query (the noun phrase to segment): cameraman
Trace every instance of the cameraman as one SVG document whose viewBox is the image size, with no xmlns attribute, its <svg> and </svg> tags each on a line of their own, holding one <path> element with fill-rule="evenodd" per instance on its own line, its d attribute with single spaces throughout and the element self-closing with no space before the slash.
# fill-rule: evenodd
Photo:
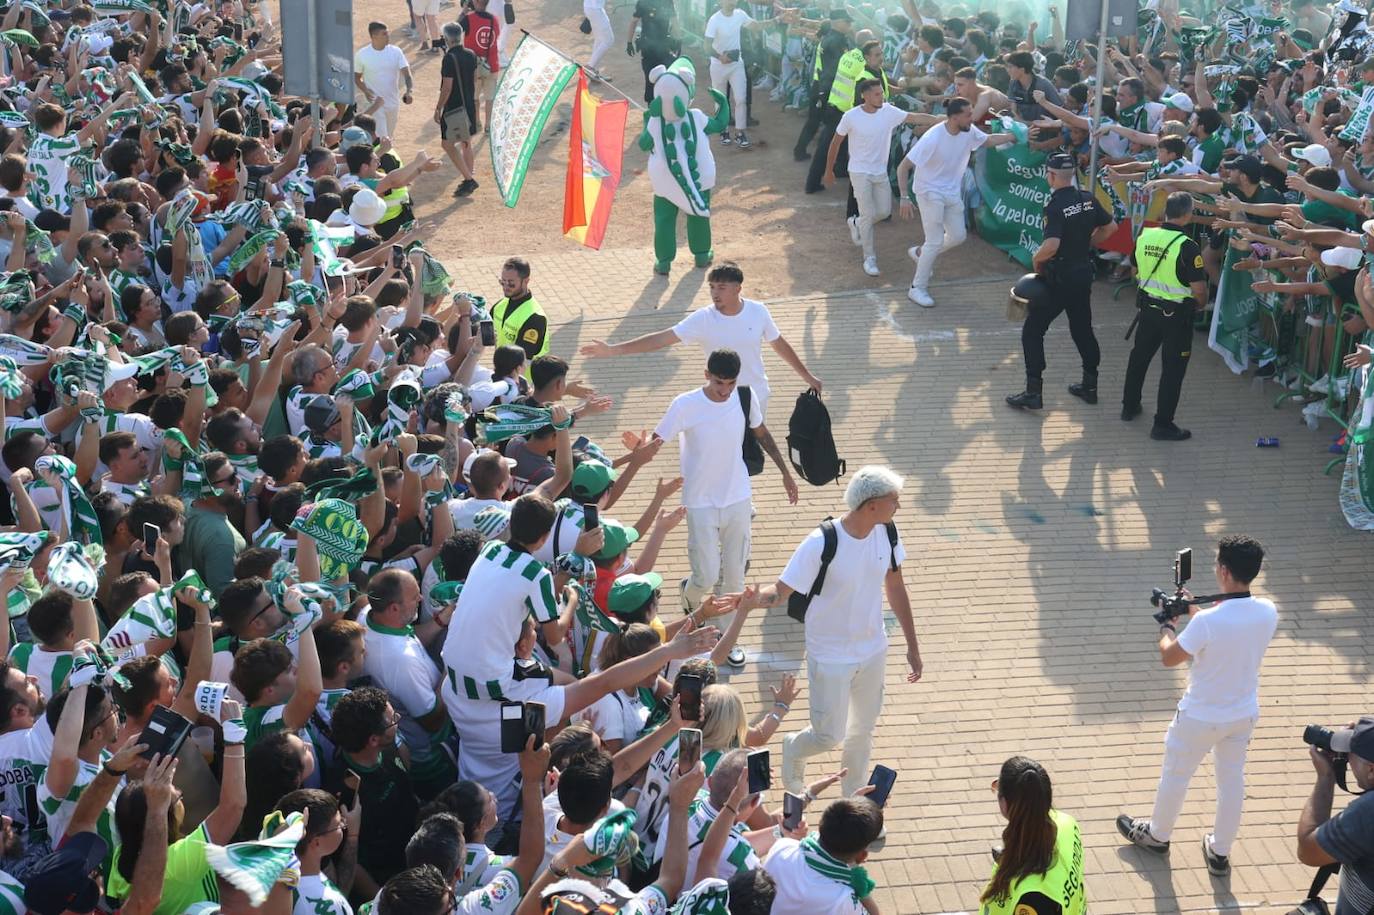
<svg viewBox="0 0 1374 915">
<path fill-rule="evenodd" d="M 1192 659 L 1188 686 L 1166 735 L 1164 760 L 1152 815 L 1148 820 L 1122 813 L 1115 822 L 1122 835 L 1138 846 L 1162 854 L 1168 853 L 1172 829 L 1179 816 L 1191 777 L 1209 750 L 1213 752 L 1217 781 L 1217 806 L 1213 833 L 1203 838 L 1203 853 L 1209 872 L 1215 876 L 1229 876 L 1229 853 L 1240 823 L 1244 793 L 1244 767 L 1247 745 L 1259 714 L 1258 684 L 1261 661 L 1277 626 L 1277 612 L 1271 600 L 1249 597 L 1249 585 L 1261 569 L 1264 548 L 1252 538 L 1234 534 L 1220 540 L 1214 572 L 1222 593 L 1242 595 L 1223 600 L 1209 609 L 1189 608 L 1189 623 L 1180 635 L 1172 620 L 1161 625 L 1159 647 L 1163 666 L 1174 667 Z"/>
<path fill-rule="evenodd" d="M 1318 779 L 1304 808 L 1297 828 L 1298 858 L 1304 865 L 1319 866 L 1341 863 L 1339 894 L 1335 915 L 1363 915 L 1374 910 L 1374 793 L 1366 793 L 1356 798 L 1332 819 L 1330 815 L 1337 776 L 1332 754 L 1313 745 L 1309 750 Z M 1374 790 L 1374 718 L 1364 717 L 1349 728 L 1335 732 L 1331 739 L 1331 751 L 1348 753 L 1348 770 L 1365 793 Z"/>
</svg>

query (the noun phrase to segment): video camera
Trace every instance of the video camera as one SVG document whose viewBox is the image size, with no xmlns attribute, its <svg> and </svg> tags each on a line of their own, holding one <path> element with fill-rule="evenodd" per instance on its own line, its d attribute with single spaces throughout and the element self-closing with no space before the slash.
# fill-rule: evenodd
<svg viewBox="0 0 1374 915">
<path fill-rule="evenodd" d="M 1335 773 L 1337 783 L 1342 790 L 1352 794 L 1359 794 L 1364 792 L 1352 791 L 1347 785 L 1347 775 L 1348 753 L 1333 751 L 1332 746 L 1333 730 L 1322 725 L 1310 724 L 1305 727 L 1303 734 L 1303 741 L 1307 744 L 1321 750 L 1331 759 Z"/>
<path fill-rule="evenodd" d="M 1189 547 L 1178 551 L 1173 565 L 1174 583 L 1174 591 L 1171 596 L 1163 589 L 1153 588 L 1150 599 L 1152 605 L 1161 609 L 1152 615 L 1160 625 L 1165 625 L 1178 618 L 1187 615 L 1191 607 L 1216 603 L 1224 600 L 1250 597 L 1250 591 L 1224 593 L 1192 597 L 1187 595 L 1184 586 L 1192 576 L 1192 552 Z"/>
</svg>

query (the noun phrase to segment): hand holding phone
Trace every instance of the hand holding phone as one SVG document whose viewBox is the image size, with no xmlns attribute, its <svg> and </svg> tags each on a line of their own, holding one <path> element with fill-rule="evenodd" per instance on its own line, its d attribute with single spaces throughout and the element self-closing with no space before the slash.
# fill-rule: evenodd
<svg viewBox="0 0 1374 915">
<path fill-rule="evenodd" d="M 599 521 L 599 509 L 596 503 L 588 503 L 583 505 L 585 522 L 584 527 L 584 531 L 591 531 L 595 530 L 600 526 Z"/>
<path fill-rule="evenodd" d="M 765 749 L 750 752 L 747 757 L 748 789 L 750 794 L 756 794 L 768 789 L 771 784 L 770 752 Z"/>
<path fill-rule="evenodd" d="M 879 764 L 874 767 L 869 783 L 874 789 L 866 796 L 880 807 L 884 807 L 889 797 L 897 775 L 895 770 Z"/>
<path fill-rule="evenodd" d="M 143 542 L 145 554 L 151 557 L 155 555 L 158 541 L 161 536 L 161 531 L 159 526 L 155 524 L 145 522 L 143 526 Z"/>
<path fill-rule="evenodd" d="M 702 733 L 699 729 L 685 728 L 678 733 L 679 749 L 678 755 L 679 771 L 684 773 L 694 768 L 701 758 Z"/>
<path fill-rule="evenodd" d="M 483 346 L 488 347 L 494 346 L 496 342 L 494 323 L 491 319 L 480 321 L 479 326 L 480 339 Z"/>
<path fill-rule="evenodd" d="M 785 791 L 783 801 L 783 814 L 782 825 L 783 829 L 790 832 L 798 829 L 801 824 L 805 803 L 801 796 Z"/>
<path fill-rule="evenodd" d="M 681 715 L 684 721 L 700 722 L 701 717 L 701 696 L 703 684 L 700 676 L 689 674 L 680 674 L 677 680 L 677 692 L 679 699 Z"/>
</svg>

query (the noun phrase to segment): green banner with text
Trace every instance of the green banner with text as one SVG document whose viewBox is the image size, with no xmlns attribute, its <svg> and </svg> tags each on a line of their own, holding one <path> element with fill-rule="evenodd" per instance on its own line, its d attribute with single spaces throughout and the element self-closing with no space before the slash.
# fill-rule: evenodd
<svg viewBox="0 0 1374 915">
<path fill-rule="evenodd" d="M 1033 150 L 1027 145 L 1016 143 L 1001 149 L 984 147 L 975 158 L 975 177 L 981 200 L 977 218 L 979 234 L 992 245 L 1006 252 L 1023 267 L 1030 268 L 1032 254 L 1041 245 L 1043 228 L 1043 209 L 1051 194 L 1044 174 L 1045 153 Z"/>
</svg>

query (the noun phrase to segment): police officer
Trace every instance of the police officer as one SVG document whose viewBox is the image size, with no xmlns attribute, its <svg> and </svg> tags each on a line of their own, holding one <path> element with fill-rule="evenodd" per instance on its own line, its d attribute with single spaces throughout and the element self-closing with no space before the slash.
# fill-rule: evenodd
<svg viewBox="0 0 1374 915">
<path fill-rule="evenodd" d="M 815 37 L 816 45 L 812 63 L 808 115 L 794 147 L 794 160 L 807 161 L 813 157 L 807 148 L 821 126 L 835 72 L 841 56 L 852 47 L 850 31 L 853 22 L 850 15 L 844 8 L 830 11 L 827 22 L 822 23 Z"/>
<path fill-rule="evenodd" d="M 1191 350 L 1195 306 L 1207 305 L 1208 285 L 1200 247 L 1184 231 L 1193 211 L 1193 200 L 1187 192 L 1174 192 L 1167 199 L 1163 226 L 1142 230 L 1133 255 L 1140 290 L 1135 341 L 1129 358 L 1123 394 L 1122 420 L 1130 421 L 1142 412 L 1141 395 L 1145 375 L 1156 351 L 1162 351 L 1158 398 L 1151 438 L 1162 441 L 1182 441 L 1192 436 L 1173 422 Z"/>
<path fill-rule="evenodd" d="M 1047 162 L 1047 177 L 1052 193 L 1044 209 L 1044 240 L 1033 256 L 1032 268 L 1044 281 L 1045 292 L 1030 302 L 1021 333 L 1027 379 L 1025 391 L 1006 397 L 1007 404 L 1018 408 L 1039 409 L 1043 406 L 1044 334 L 1061 312 L 1067 312 L 1071 336 L 1082 359 L 1082 381 L 1069 386 L 1069 392 L 1090 404 L 1098 403 L 1097 387 L 1100 350 L 1092 328 L 1090 296 L 1094 273 L 1090 250 L 1111 235 L 1116 226 L 1109 213 L 1096 202 L 1091 193 L 1078 189 L 1075 183 L 1076 164 L 1073 155 L 1061 151 L 1050 156 Z"/>
<path fill-rule="evenodd" d="M 533 297 L 529 289 L 530 265 L 524 258 L 512 257 L 504 263 L 500 276 L 500 284 L 505 295 L 490 309 L 498 346 L 515 345 L 524 349 L 530 362 L 548 351 L 547 318 L 542 308 Z"/>
<path fill-rule="evenodd" d="M 857 83 L 864 78 L 881 78 L 886 86 L 886 79 L 882 67 L 882 46 L 870 30 L 861 30 L 854 35 L 858 45 L 841 55 L 831 79 L 829 93 L 823 101 L 823 110 L 820 130 L 804 188 L 807 194 L 824 190 L 823 178 L 829 148 L 835 129 L 844 113 L 855 105 Z M 835 169 L 836 177 L 847 177 L 847 144 Z M 870 63 L 876 59 L 876 66 Z"/>
</svg>

